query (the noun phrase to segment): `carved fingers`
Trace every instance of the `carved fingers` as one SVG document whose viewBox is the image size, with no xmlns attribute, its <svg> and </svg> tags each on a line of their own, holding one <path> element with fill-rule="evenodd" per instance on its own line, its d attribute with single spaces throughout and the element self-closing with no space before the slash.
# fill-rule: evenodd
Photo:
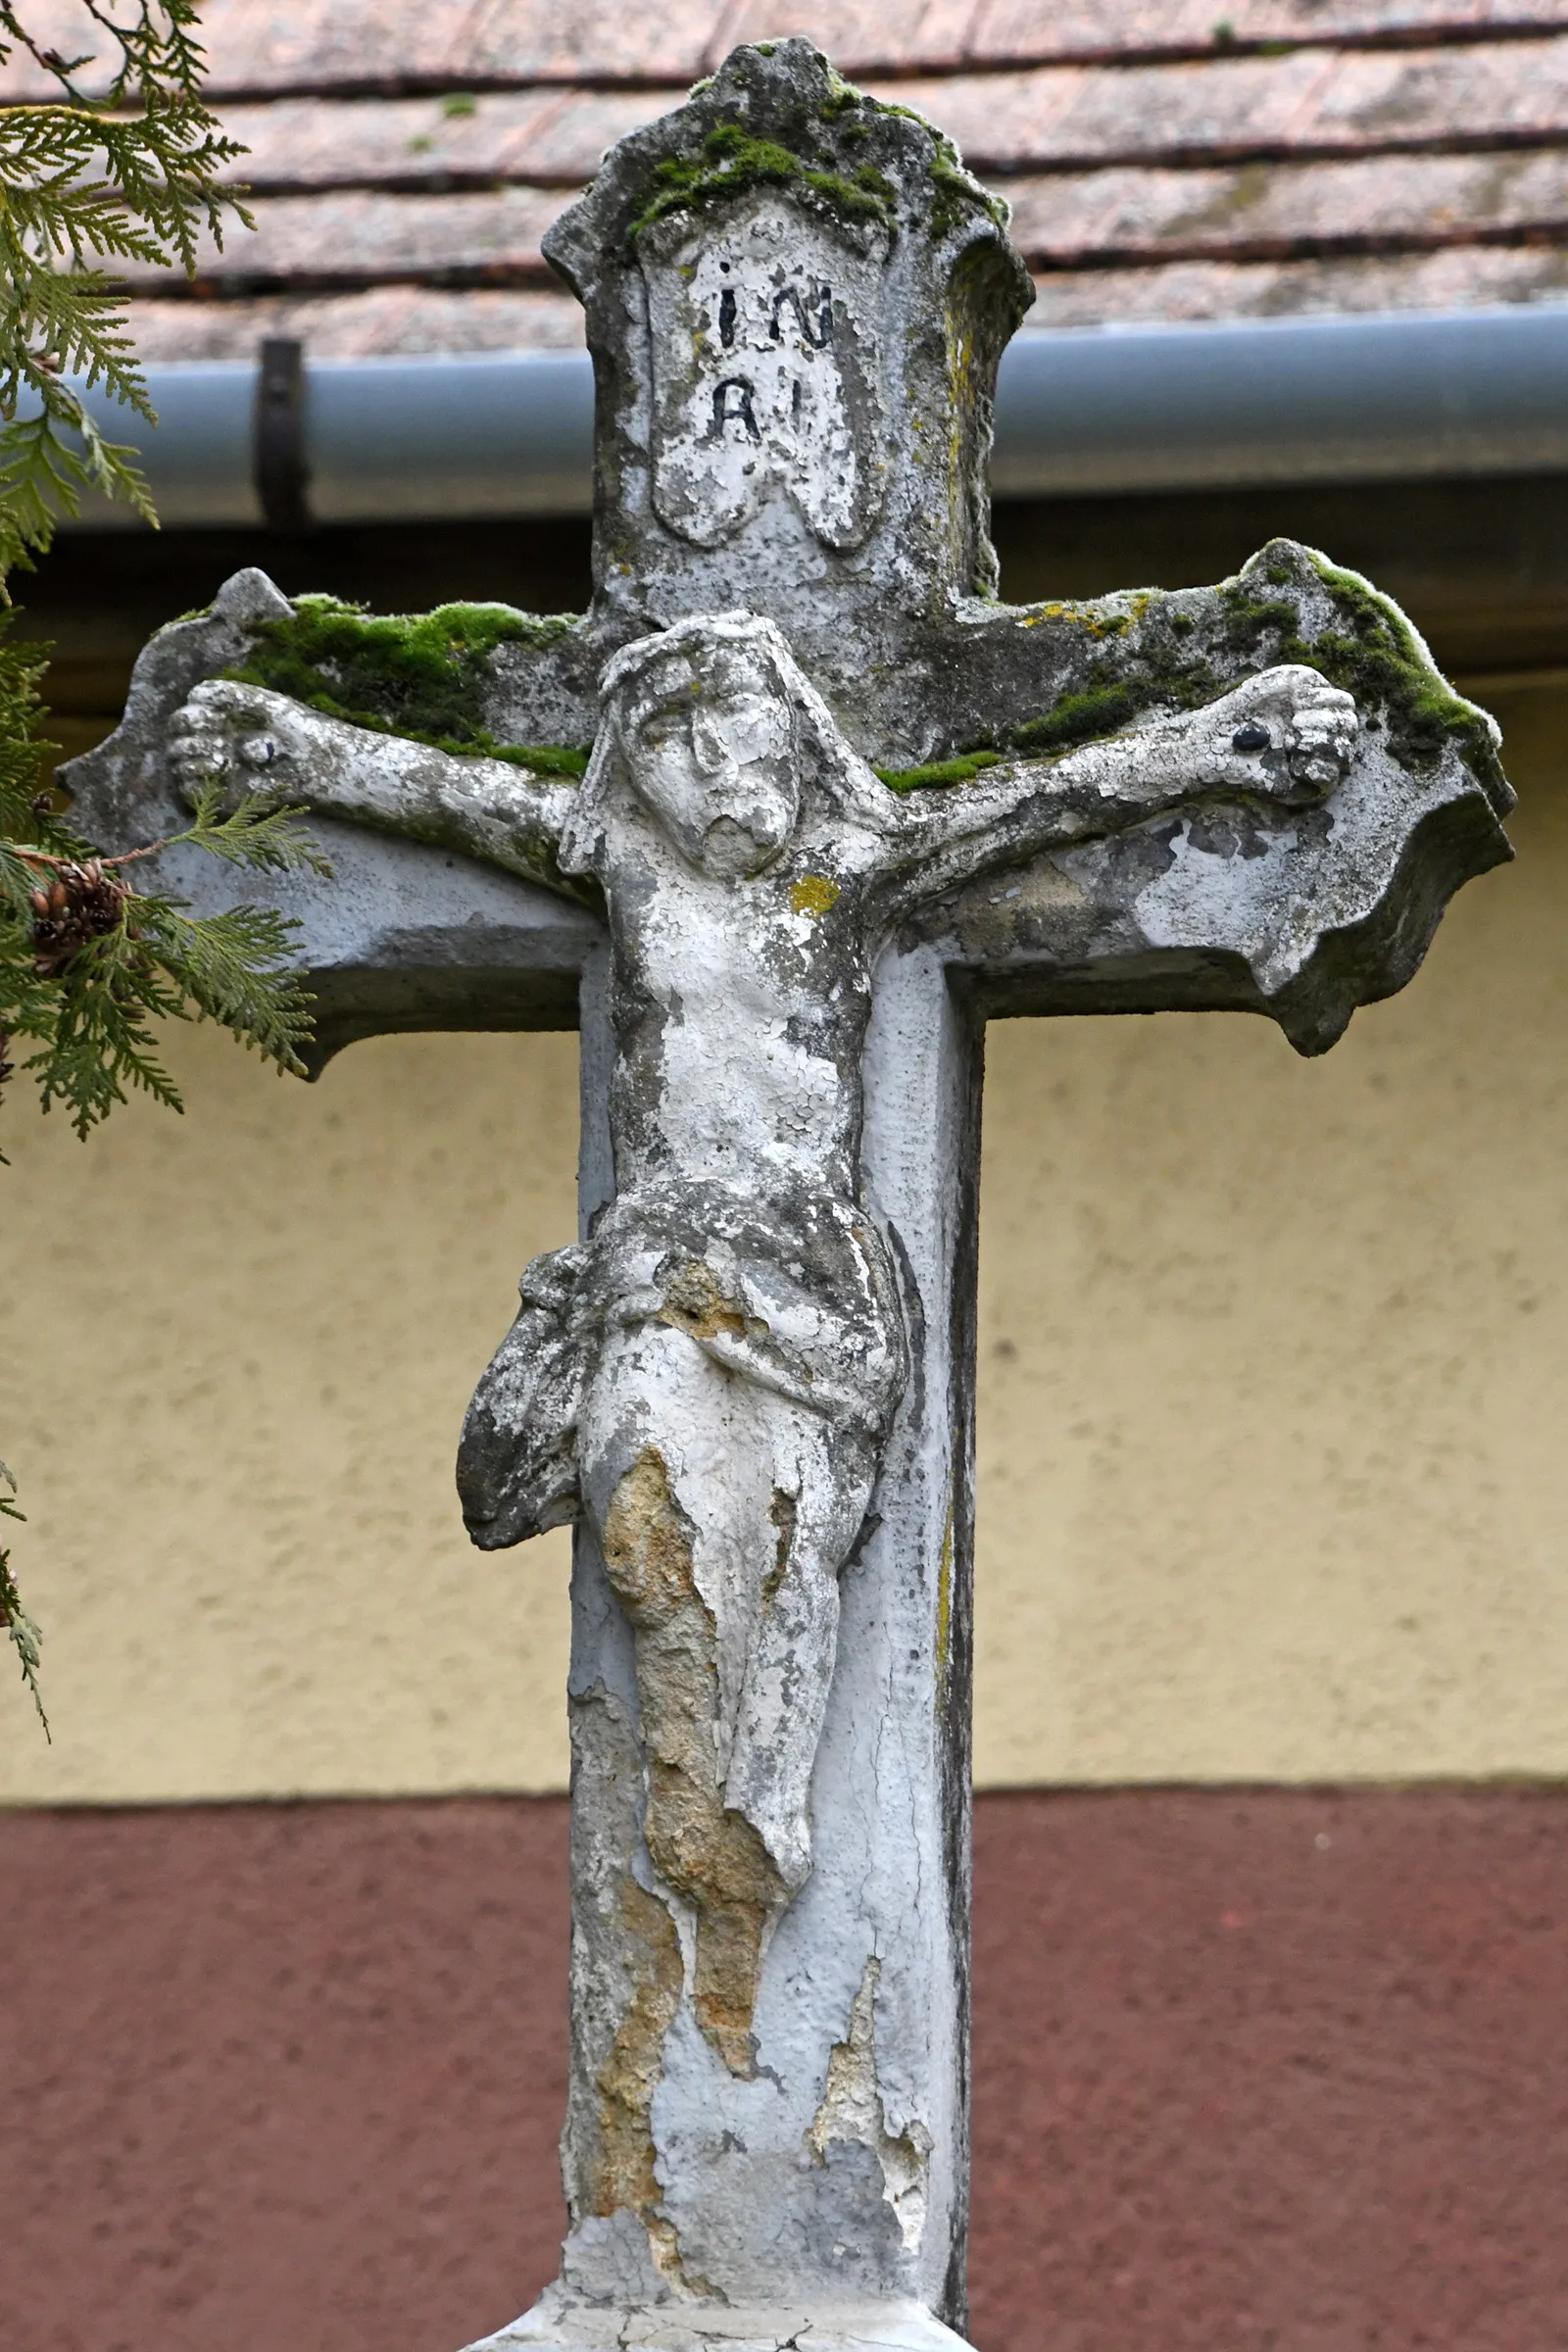
<svg viewBox="0 0 1568 2352">
<path fill-rule="evenodd" d="M 171 724 L 170 760 L 178 787 L 187 801 L 194 803 L 200 793 L 218 784 L 225 808 L 257 793 L 279 804 L 302 796 L 302 722 L 308 723 L 308 715 L 286 697 L 270 690 L 214 679 L 197 685 Z"/>
<path fill-rule="evenodd" d="M 1202 711 L 1208 780 L 1297 806 L 1318 803 L 1342 781 L 1349 765 L 1360 724 L 1352 697 L 1304 664 L 1281 664 L 1251 677 Z"/>
</svg>

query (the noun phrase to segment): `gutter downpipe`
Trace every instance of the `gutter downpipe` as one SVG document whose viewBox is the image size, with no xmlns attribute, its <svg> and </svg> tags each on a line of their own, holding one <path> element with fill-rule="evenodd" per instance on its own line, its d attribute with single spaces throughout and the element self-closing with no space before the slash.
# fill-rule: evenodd
<svg viewBox="0 0 1568 2352">
<path fill-rule="evenodd" d="M 1000 499 L 1568 471 L 1568 304 L 1484 310 L 1022 332 L 1004 353 L 999 384 L 992 487 Z M 298 427 L 311 520 L 324 524 L 588 514 L 591 509 L 593 371 L 583 351 L 316 363 L 304 368 Z M 97 393 L 87 397 L 111 438 L 137 444 L 166 528 L 258 526 L 266 520 L 258 483 L 258 367 L 205 362 L 146 370 L 161 425 L 152 432 Z M 141 527 L 122 511 L 95 501 L 74 528 Z"/>
</svg>

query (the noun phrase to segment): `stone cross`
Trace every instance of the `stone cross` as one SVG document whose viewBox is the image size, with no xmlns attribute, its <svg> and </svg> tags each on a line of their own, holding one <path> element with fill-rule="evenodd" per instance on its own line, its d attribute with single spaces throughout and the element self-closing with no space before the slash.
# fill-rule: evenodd
<svg viewBox="0 0 1568 2352">
<path fill-rule="evenodd" d="M 468 1530 L 487 1548 L 573 1521 L 571 2091 L 562 2149 L 571 2223 L 559 2282 L 491 2347 L 937 2349 L 964 2326 L 972 1361 L 981 1031 L 990 1015 L 1225 1007 L 1269 1013 L 1304 1054 L 1330 1047 L 1356 1005 L 1405 983 L 1456 885 L 1507 855 L 1494 727 L 1447 689 L 1397 609 L 1314 552 L 1278 540 L 1220 588 L 1009 609 L 997 600 L 984 483 L 996 361 L 1032 295 L 998 205 L 923 121 L 853 91 L 804 40 L 739 49 L 683 108 L 620 143 L 546 248 L 585 305 L 598 387 L 595 602 L 569 623 L 492 613 L 409 625 L 407 663 L 382 694 L 355 666 L 354 620 L 290 603 L 252 571 L 144 652 L 121 732 L 71 771 L 82 822 L 116 847 L 157 838 L 208 781 L 311 805 L 338 877 L 281 884 L 319 1001 L 320 1055 L 375 1030 L 581 1024 L 582 1237 L 523 1273 L 520 1309 L 469 1407 L 458 1468 Z M 191 863 L 163 875 L 211 906 L 221 882 Z M 467 680 L 470 725 L 454 738 L 451 696 Z"/>
</svg>

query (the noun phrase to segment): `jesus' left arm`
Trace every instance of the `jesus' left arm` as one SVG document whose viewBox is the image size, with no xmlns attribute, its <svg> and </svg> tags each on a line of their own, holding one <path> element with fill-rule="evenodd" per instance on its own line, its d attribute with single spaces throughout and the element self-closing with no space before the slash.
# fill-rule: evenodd
<svg viewBox="0 0 1568 2352">
<path fill-rule="evenodd" d="M 1342 781 L 1348 768 L 1359 724 L 1353 700 L 1304 664 L 1265 669 L 1202 709 L 1153 720 L 1050 760 L 1008 760 L 962 786 L 911 793 L 890 813 L 885 824 L 884 871 L 895 907 L 906 911 L 984 871 L 1023 861 L 1038 853 L 1110 835 L 1154 815 L 1204 802 L 1265 801 L 1289 808 L 1316 806 Z"/>
</svg>

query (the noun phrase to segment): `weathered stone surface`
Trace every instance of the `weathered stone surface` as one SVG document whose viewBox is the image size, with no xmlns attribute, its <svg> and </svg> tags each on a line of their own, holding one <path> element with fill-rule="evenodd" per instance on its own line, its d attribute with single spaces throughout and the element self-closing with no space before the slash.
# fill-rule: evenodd
<svg viewBox="0 0 1568 2352">
<path fill-rule="evenodd" d="M 73 773 L 96 833 L 147 841 L 201 784 L 305 801 L 323 817 L 347 881 L 295 896 L 325 1001 L 323 1051 L 377 1026 L 563 1018 L 559 992 L 580 971 L 584 1119 L 581 1239 L 525 1271 L 519 1315 L 474 1396 L 459 1463 L 469 1530 L 488 1548 L 574 1518 L 574 2069 L 564 2154 L 571 2221 L 561 2285 L 500 2343 L 665 2347 L 956 2343 L 964 2301 L 971 1355 L 980 1019 L 992 1012 L 1212 1004 L 1269 1011 L 1305 1053 L 1331 1045 L 1357 1004 L 1403 984 L 1454 886 L 1506 854 L 1494 728 L 1446 687 L 1405 620 L 1356 577 L 1282 541 L 1218 589 L 1008 610 L 990 597 L 983 479 L 996 358 L 1029 291 L 990 204 L 928 126 L 850 92 L 805 42 L 742 51 L 677 114 L 624 141 L 551 246 L 586 301 L 600 398 L 597 598 L 580 622 L 447 608 L 386 654 L 385 626 L 290 607 L 256 573 L 153 642 L 121 735 Z"/>
</svg>

